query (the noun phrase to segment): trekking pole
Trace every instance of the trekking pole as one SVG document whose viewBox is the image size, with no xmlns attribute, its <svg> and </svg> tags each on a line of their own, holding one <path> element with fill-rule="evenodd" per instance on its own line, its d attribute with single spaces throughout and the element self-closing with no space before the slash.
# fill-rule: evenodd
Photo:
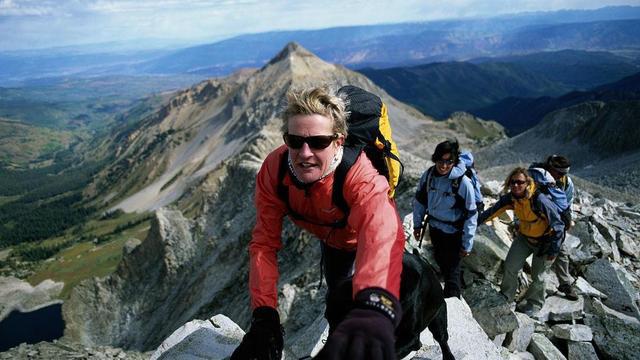
<svg viewBox="0 0 640 360">
<path fill-rule="evenodd" d="M 418 249 L 421 249 L 421 244 L 426 232 L 426 227 L 425 229 L 427 217 L 425 214 L 421 223 L 421 228 L 422 230 L 420 235 Z"/>
</svg>

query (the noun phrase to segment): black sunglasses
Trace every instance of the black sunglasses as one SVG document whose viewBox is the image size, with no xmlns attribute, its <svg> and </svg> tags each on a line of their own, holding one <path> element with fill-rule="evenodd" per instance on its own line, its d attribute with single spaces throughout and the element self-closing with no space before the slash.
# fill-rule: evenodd
<svg viewBox="0 0 640 360">
<path fill-rule="evenodd" d="M 329 135 L 318 135 L 306 137 L 285 133 L 283 136 L 284 141 L 287 146 L 293 149 L 300 149 L 304 143 L 307 143 L 311 149 L 320 150 L 327 148 L 331 143 L 339 137 L 339 134 Z"/>
<path fill-rule="evenodd" d="M 440 159 L 436 161 L 437 164 L 444 165 L 452 165 L 454 162 L 454 160 L 450 159 Z"/>
<path fill-rule="evenodd" d="M 510 185 L 522 185 L 526 183 L 526 181 L 518 180 L 511 180 L 510 183 Z"/>
</svg>

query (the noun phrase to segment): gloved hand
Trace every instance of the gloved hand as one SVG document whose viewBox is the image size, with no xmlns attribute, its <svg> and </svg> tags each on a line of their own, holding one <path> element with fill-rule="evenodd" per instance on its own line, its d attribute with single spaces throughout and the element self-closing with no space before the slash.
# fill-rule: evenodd
<svg viewBox="0 0 640 360">
<path fill-rule="evenodd" d="M 348 359 L 353 360 L 396 360 L 394 330 L 399 322 L 401 314 L 399 301 L 395 297 L 384 290 L 376 288 L 362 290 L 355 298 L 356 307 L 349 312 L 343 321 L 339 323 L 335 330 L 329 337 L 324 347 L 315 359 L 330 360 Z"/>
<path fill-rule="evenodd" d="M 283 329 L 280 323 L 278 312 L 274 308 L 268 307 L 258 307 L 253 312 L 253 319 L 249 330 L 245 335 L 241 343 L 231 356 L 231 360 L 280 360 L 282 356 L 283 342 Z"/>
</svg>

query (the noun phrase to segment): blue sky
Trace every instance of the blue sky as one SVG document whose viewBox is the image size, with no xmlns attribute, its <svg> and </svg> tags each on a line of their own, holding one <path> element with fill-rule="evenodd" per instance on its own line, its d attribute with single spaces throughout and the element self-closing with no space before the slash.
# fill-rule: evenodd
<svg viewBox="0 0 640 360">
<path fill-rule="evenodd" d="M 389 0 L 307 1 L 283 0 L 267 1 L 245 0 L 216 0 L 212 1 L 194 0 L 0 0 L 0 51 L 107 42 L 123 42 L 141 39 L 156 39 L 155 43 L 189 44 L 211 42 L 238 34 L 278 30 L 323 28 L 336 26 L 421 21 L 451 18 L 486 16 L 527 11 L 544 11 L 566 9 L 593 9 L 611 5 L 640 5 L 640 0 L 503 0 L 415 0 L 399 1 Z"/>
</svg>

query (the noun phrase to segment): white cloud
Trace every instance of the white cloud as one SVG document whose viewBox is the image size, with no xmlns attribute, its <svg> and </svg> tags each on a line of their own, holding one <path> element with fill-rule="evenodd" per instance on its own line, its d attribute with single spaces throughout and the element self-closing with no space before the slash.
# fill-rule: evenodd
<svg viewBox="0 0 640 360">
<path fill-rule="evenodd" d="M 0 0 L 0 16 L 42 16 L 54 14 L 54 8 L 45 1 L 28 1 Z"/>
<path fill-rule="evenodd" d="M 144 38 L 158 38 L 203 41 L 241 33 L 300 29 L 323 28 L 337 26 L 391 23 L 477 16 L 488 16 L 525 11 L 539 11 L 569 8 L 595 8 L 609 5 L 636 4 L 638 0 L 414 0 L 395 1 L 391 0 L 356 0 L 344 1 L 332 0 L 322 1 L 273 0 L 267 1 L 249 0 L 22 0 L 0 0 L 0 49 L 19 48 L 46 45 L 54 46 L 67 44 L 130 40 Z"/>
</svg>

